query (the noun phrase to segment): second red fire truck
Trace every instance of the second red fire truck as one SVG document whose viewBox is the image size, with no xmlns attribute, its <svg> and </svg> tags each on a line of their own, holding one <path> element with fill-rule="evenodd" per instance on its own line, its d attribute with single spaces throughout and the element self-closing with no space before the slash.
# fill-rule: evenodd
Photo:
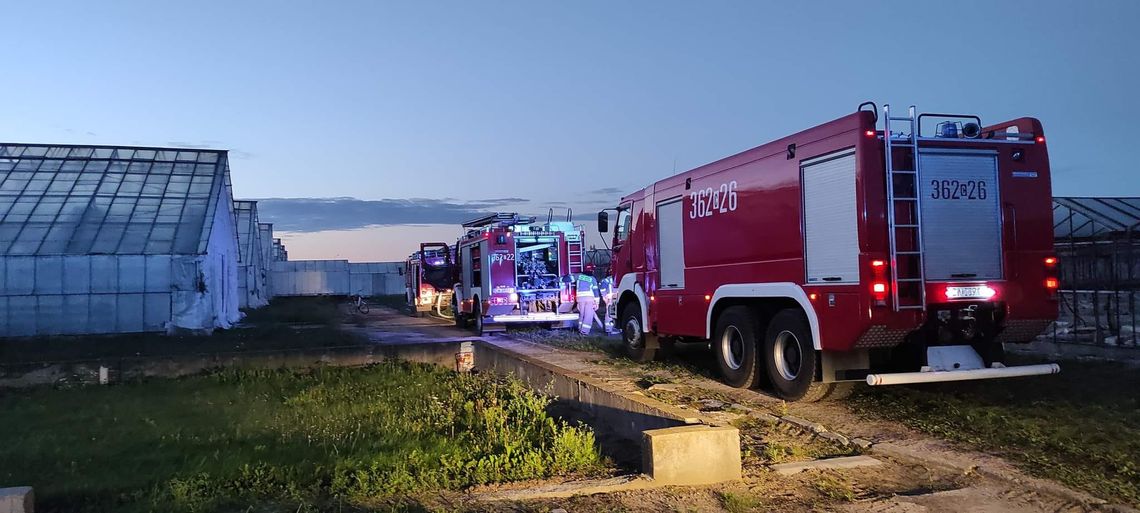
<svg viewBox="0 0 1140 513">
<path fill-rule="evenodd" d="M 867 103 L 850 115 L 665 179 L 622 198 L 616 210 L 612 265 L 617 301 L 613 311 L 628 353 L 643 361 L 674 342 L 709 342 L 725 383 L 739 387 L 769 386 L 780 398 L 810 400 L 836 394 L 844 382 L 865 381 L 872 385 L 1011 377 L 1059 372 L 1056 364 L 1004 367 L 1003 343 L 1029 342 L 1056 318 L 1058 278 L 1053 252 L 1050 173 L 1044 132 L 1038 119 L 1023 118 L 985 126 L 977 116 L 918 114 L 912 106 L 905 115 Z M 608 231 L 609 214 L 600 212 L 598 231 Z"/>
<path fill-rule="evenodd" d="M 442 301 L 449 301 L 451 289 L 455 281 L 454 257 L 454 246 L 449 246 L 445 243 L 421 243 L 420 250 L 408 257 L 405 263 L 405 272 L 406 298 L 409 311 L 412 315 L 422 316 L 434 310 L 438 313 L 442 307 L 447 305 Z"/>
<path fill-rule="evenodd" d="M 465 234 L 456 244 L 457 282 L 454 286 L 453 306 L 457 327 L 472 325 L 477 334 L 503 329 L 510 324 L 534 324 L 550 327 L 572 327 L 577 321 L 572 276 L 583 271 L 583 232 L 569 221 L 556 222 L 551 219 L 541 225 L 532 217 L 522 217 L 513 213 L 495 213 L 464 223 Z"/>
</svg>

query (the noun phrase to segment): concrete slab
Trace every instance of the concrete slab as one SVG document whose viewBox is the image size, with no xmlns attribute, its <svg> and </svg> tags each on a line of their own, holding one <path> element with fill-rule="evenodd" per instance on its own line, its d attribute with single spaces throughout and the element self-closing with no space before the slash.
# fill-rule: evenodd
<svg viewBox="0 0 1140 513">
<path fill-rule="evenodd" d="M 770 467 L 773 472 L 782 475 L 792 475 L 806 470 L 817 469 L 843 469 L 883 465 L 881 461 L 868 456 L 852 456 L 809 461 L 774 465 Z"/>
<path fill-rule="evenodd" d="M 34 509 L 34 493 L 32 487 L 13 487 L 11 488 L 0 488 L 0 513 L 33 513 Z"/>
<path fill-rule="evenodd" d="M 643 433 L 642 452 L 643 462 L 642 471 L 659 483 L 671 485 L 693 485 L 710 484 L 740 479 L 742 471 L 739 430 L 734 427 L 697 425 L 648 430 Z"/>
</svg>

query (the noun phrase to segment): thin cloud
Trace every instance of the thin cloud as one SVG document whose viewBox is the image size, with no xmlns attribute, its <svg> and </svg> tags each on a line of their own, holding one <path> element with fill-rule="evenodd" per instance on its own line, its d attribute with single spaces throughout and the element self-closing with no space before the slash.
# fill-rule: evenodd
<svg viewBox="0 0 1140 513">
<path fill-rule="evenodd" d="M 450 201 L 424 198 L 367 200 L 343 198 L 270 198 L 257 200 L 259 217 L 262 222 L 273 222 L 275 230 L 293 232 L 311 232 L 333 230 L 350 230 L 372 226 L 446 224 L 458 224 L 489 213 L 501 210 L 513 210 L 505 207 L 518 206 L 529 202 L 521 198 L 495 198 L 464 201 Z"/>
</svg>

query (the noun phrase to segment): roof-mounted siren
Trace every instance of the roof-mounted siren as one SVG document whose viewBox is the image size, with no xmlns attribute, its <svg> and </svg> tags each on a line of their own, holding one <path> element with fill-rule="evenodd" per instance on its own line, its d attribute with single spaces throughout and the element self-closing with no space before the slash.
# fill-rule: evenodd
<svg viewBox="0 0 1140 513">
<path fill-rule="evenodd" d="M 979 137 L 981 133 L 981 128 L 979 124 L 974 122 L 964 122 L 945 121 L 938 124 L 936 128 L 936 137 L 943 138 L 963 138 L 974 139 Z"/>
<path fill-rule="evenodd" d="M 926 113 L 919 115 L 919 130 L 921 133 L 922 121 L 923 117 L 929 117 L 939 119 L 938 123 L 935 126 L 934 137 L 939 138 L 960 138 L 975 139 L 981 137 L 981 123 L 979 117 L 971 115 L 939 114 Z"/>
</svg>

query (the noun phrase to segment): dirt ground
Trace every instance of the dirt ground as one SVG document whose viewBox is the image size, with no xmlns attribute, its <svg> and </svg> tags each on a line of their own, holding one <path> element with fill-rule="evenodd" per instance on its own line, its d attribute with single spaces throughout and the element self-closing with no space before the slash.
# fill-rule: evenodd
<svg viewBox="0 0 1140 513">
<path fill-rule="evenodd" d="M 664 363 L 638 364 L 596 352 L 570 350 L 517 341 L 505 335 L 488 335 L 484 339 L 506 345 L 559 366 L 600 380 L 629 392 L 643 394 L 682 408 L 697 410 L 701 416 L 741 427 L 745 477 L 741 482 L 703 487 L 671 487 L 633 490 L 551 499 L 496 501 L 478 500 L 490 490 L 477 490 L 422 499 L 423 507 L 477 511 L 548 511 L 561 507 L 570 512 L 613 511 L 804 511 L 943 512 L 1077 512 L 1106 510 L 1102 501 L 1051 482 L 1028 477 L 1000 458 L 963 449 L 896 424 L 856 416 L 840 403 L 787 403 L 760 392 L 730 388 L 710 378 L 701 366 L 700 353 L 694 353 L 689 366 Z M 810 471 L 783 477 L 769 470 L 769 464 L 853 454 L 857 449 L 828 442 L 798 430 L 754 421 L 757 411 L 779 416 L 791 415 L 825 425 L 831 431 L 875 442 L 870 455 L 885 463 L 877 467 L 842 470 Z M 378 309 L 366 317 L 355 319 L 355 329 L 377 344 L 473 338 L 440 319 L 415 319 L 392 310 Z M 516 483 L 506 486 L 517 489 L 542 483 Z"/>
</svg>

